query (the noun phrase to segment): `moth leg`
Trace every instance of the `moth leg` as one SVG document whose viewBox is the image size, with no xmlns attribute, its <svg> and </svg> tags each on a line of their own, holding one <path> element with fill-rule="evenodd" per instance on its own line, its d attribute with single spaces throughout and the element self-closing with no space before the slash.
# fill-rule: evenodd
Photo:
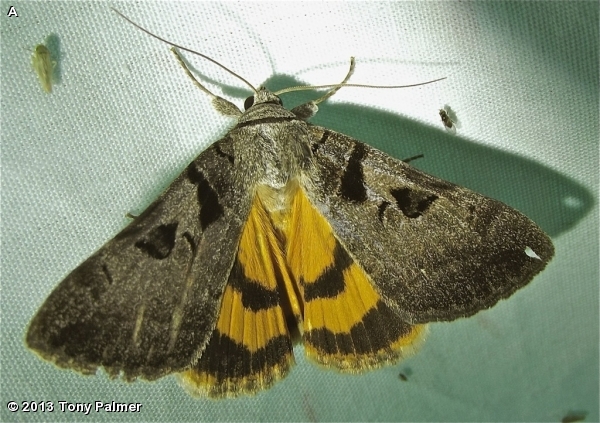
<svg viewBox="0 0 600 423">
<path fill-rule="evenodd" d="M 410 162 L 424 157 L 424 154 L 417 154 L 419 155 L 412 156 L 408 158 L 401 160 L 405 163 L 409 163 Z"/>
</svg>

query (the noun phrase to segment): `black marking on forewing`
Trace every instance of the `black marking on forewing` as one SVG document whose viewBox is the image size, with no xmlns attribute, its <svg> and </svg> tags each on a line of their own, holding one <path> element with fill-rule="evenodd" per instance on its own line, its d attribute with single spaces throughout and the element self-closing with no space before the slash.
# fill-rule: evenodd
<svg viewBox="0 0 600 423">
<path fill-rule="evenodd" d="M 212 188 L 202 172 L 192 163 L 187 167 L 187 178 L 193 183 L 197 185 L 197 193 L 198 201 L 200 204 L 200 211 L 199 215 L 202 232 L 212 223 L 219 219 L 224 214 L 224 210 L 222 206 L 219 202 L 218 196 L 214 189 Z"/>
<path fill-rule="evenodd" d="M 244 122 L 238 123 L 234 129 L 237 129 L 245 127 L 258 125 L 265 124 L 269 124 L 285 122 L 298 121 L 300 120 L 295 117 L 287 117 L 281 116 L 283 117 L 269 117 L 260 119 L 256 119 Z"/>
<path fill-rule="evenodd" d="M 389 202 L 384 200 L 384 201 L 381 202 L 378 207 L 378 216 L 380 221 L 383 222 L 385 215 L 385 210 L 392 204 Z"/>
<path fill-rule="evenodd" d="M 255 312 L 268 309 L 275 306 L 279 305 L 279 295 L 277 290 L 270 290 L 262 286 L 258 283 L 246 277 L 243 270 L 243 267 L 240 262 L 236 259 L 231 272 L 228 282 L 231 286 L 234 289 L 242 294 L 242 303 L 244 307 Z"/>
<path fill-rule="evenodd" d="M 334 355 L 339 354 L 367 354 L 390 348 L 393 343 L 410 333 L 411 325 L 402 321 L 381 300 L 366 313 L 361 321 L 352 326 L 350 333 L 334 333 L 325 328 L 314 329 L 304 333 L 305 340 L 314 346 L 322 354 Z"/>
<path fill-rule="evenodd" d="M 217 143 L 215 146 L 215 150 L 219 156 L 226 158 L 233 166 L 234 163 L 234 157 L 231 155 L 223 151 L 219 145 Z"/>
<path fill-rule="evenodd" d="M 367 196 L 366 191 L 363 171 L 362 162 L 366 156 L 366 150 L 364 144 L 357 142 L 354 145 L 353 149 L 341 179 L 340 194 L 345 200 L 356 202 L 363 202 L 367 200 Z"/>
<path fill-rule="evenodd" d="M 335 297 L 345 289 L 345 285 L 343 273 L 346 269 L 352 265 L 353 261 L 344 248 L 336 241 L 334 252 L 334 260 L 333 264 L 325 269 L 314 282 L 309 283 L 301 282 L 304 288 L 304 298 L 305 302 L 321 298 L 331 298 Z"/>
<path fill-rule="evenodd" d="M 168 257 L 175 245 L 175 239 L 178 223 L 171 223 L 169 224 L 161 224 L 153 229 L 141 240 L 136 242 L 135 246 L 153 258 L 161 260 Z"/>
<path fill-rule="evenodd" d="M 426 212 L 433 202 L 437 200 L 438 196 L 434 194 L 428 194 L 422 191 L 416 191 L 409 188 L 397 188 L 390 190 L 390 194 L 395 198 L 398 207 L 404 215 L 410 218 L 415 218 L 419 217 Z"/>
<path fill-rule="evenodd" d="M 330 136 L 330 132 L 326 130 L 325 130 L 320 140 L 315 143 L 312 144 L 311 148 L 313 155 L 316 154 L 321 145 L 325 144 Z"/>
<path fill-rule="evenodd" d="M 239 382 L 239 378 L 255 375 L 276 367 L 287 367 L 292 348 L 291 340 L 289 336 L 282 335 L 272 338 L 264 347 L 252 352 L 243 345 L 236 342 L 225 334 L 221 334 L 219 330 L 215 328 L 210 340 L 200 358 L 192 370 L 199 372 L 204 372 L 216 378 L 217 383 L 223 382 L 228 379 Z"/>
</svg>

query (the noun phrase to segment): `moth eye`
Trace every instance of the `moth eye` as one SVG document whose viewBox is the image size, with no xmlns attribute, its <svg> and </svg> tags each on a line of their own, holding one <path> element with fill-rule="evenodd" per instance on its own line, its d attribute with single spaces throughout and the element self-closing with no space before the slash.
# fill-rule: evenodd
<svg viewBox="0 0 600 423">
<path fill-rule="evenodd" d="M 250 96 L 245 100 L 244 105 L 245 110 L 248 110 L 254 103 L 254 96 Z"/>
</svg>

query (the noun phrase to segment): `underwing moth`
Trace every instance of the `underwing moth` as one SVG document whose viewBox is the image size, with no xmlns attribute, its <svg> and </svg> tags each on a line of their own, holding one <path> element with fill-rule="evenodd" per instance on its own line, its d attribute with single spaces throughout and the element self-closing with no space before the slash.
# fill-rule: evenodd
<svg viewBox="0 0 600 423">
<path fill-rule="evenodd" d="M 317 109 L 316 101 L 287 111 L 278 95 L 261 86 L 246 100 L 244 111 L 195 82 L 210 96 L 217 111 L 237 119 L 232 129 L 198 156 L 144 212 L 72 272 L 51 293 L 31 321 L 25 338 L 28 346 L 47 361 L 88 375 L 102 368 L 113 378 L 154 380 L 175 373 L 189 393 L 219 398 L 259 392 L 286 376 L 294 362 L 293 340 L 301 341 L 309 360 L 349 374 L 390 364 L 408 355 L 424 336 L 426 323 L 452 320 L 473 315 L 512 295 L 543 269 L 555 253 L 551 240 L 533 221 L 507 205 L 432 176 L 351 137 L 307 122 Z M 323 99 L 344 85 L 348 77 L 328 93 Z"/>
<path fill-rule="evenodd" d="M 458 126 L 458 122 L 455 114 L 453 110 L 446 104 L 443 109 L 439 109 L 439 114 L 443 124 L 447 130 L 452 131 L 450 132 L 455 132 Z"/>
<path fill-rule="evenodd" d="M 51 93 L 53 84 L 55 63 L 52 58 L 50 51 L 44 44 L 40 44 L 35 47 L 32 56 L 32 65 L 39 79 L 43 89 L 47 93 Z"/>
</svg>

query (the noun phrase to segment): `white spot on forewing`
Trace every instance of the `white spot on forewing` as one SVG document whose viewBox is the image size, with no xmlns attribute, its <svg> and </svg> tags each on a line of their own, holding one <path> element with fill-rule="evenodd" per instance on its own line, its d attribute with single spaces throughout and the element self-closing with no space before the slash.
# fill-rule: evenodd
<svg viewBox="0 0 600 423">
<path fill-rule="evenodd" d="M 529 246 L 526 246 L 525 250 L 524 250 L 526 255 L 532 258 L 534 258 L 540 260 L 541 260 L 541 257 L 536 254 Z"/>
</svg>

